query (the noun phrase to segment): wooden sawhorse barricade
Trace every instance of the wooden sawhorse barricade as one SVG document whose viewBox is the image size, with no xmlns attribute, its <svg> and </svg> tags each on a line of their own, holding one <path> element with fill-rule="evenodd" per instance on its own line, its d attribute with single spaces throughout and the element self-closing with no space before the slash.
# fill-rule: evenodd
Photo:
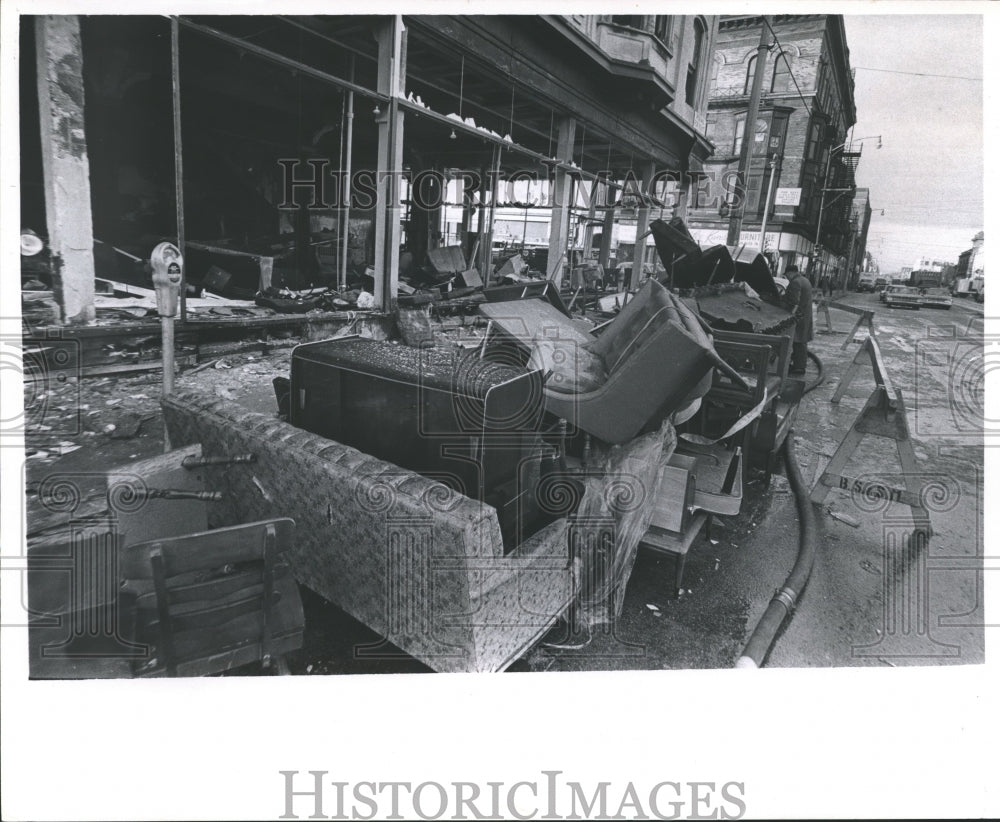
<svg viewBox="0 0 1000 822">
<path fill-rule="evenodd" d="M 857 321 L 841 345 L 841 350 L 845 350 L 854 340 L 856 334 L 861 327 L 865 325 L 871 338 L 875 338 L 875 330 L 873 321 L 874 311 L 867 309 L 863 309 L 831 301 L 826 297 L 821 297 L 816 304 L 817 310 L 823 313 L 826 321 L 828 333 L 835 333 L 833 327 L 829 309 L 832 307 L 858 316 Z"/>
<path fill-rule="evenodd" d="M 915 531 L 923 532 L 928 539 L 932 533 L 929 512 L 923 503 L 917 463 L 906 419 L 906 411 L 901 392 L 893 387 L 874 336 L 870 336 L 860 347 L 851 364 L 841 379 L 831 399 L 831 403 L 838 403 L 854 379 L 867 364 L 871 365 L 875 383 L 875 388 L 810 493 L 811 502 L 823 503 L 831 488 L 839 488 L 870 498 L 882 498 L 909 506 L 913 516 Z M 844 468 L 866 435 L 894 440 L 906 488 L 893 487 L 878 481 L 868 481 L 843 475 Z"/>
</svg>

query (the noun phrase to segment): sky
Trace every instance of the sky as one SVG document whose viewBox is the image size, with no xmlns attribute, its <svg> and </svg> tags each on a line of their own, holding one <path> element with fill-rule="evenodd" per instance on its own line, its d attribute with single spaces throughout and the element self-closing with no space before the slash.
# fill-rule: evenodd
<svg viewBox="0 0 1000 822">
<path fill-rule="evenodd" d="M 867 248 L 877 259 L 883 272 L 894 272 L 923 256 L 955 263 L 960 252 L 971 247 L 973 234 L 983 229 L 983 82 L 915 74 L 937 74 L 976 78 L 983 77 L 983 23 L 981 15 L 856 15 L 844 16 L 851 64 L 855 69 L 857 118 L 853 138 L 882 135 L 882 148 L 877 150 L 878 140 L 864 140 L 856 184 L 869 187 L 873 212 Z"/>
</svg>

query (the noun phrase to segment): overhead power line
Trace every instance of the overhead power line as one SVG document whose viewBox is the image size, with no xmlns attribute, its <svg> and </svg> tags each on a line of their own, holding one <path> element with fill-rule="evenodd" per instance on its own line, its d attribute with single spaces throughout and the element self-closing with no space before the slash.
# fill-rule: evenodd
<svg viewBox="0 0 1000 822">
<path fill-rule="evenodd" d="M 811 104 L 807 102 L 800 89 L 791 66 L 785 53 L 785 51 L 775 31 L 768 21 L 766 15 L 762 19 L 774 40 L 775 45 L 778 47 L 780 56 L 784 61 L 789 73 L 789 75 L 804 106 L 807 111 L 811 111 Z"/>
<path fill-rule="evenodd" d="M 927 73 L 912 72 L 899 70 L 884 69 L 858 66 L 852 67 L 857 70 L 899 74 L 913 76 L 937 78 L 964 80 L 978 82 L 983 82 L 983 77 L 973 77 Z"/>
</svg>

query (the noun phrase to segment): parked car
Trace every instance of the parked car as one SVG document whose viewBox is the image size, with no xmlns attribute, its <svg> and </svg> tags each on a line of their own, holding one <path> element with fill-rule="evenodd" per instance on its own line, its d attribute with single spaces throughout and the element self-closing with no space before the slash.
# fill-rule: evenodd
<svg viewBox="0 0 1000 822">
<path fill-rule="evenodd" d="M 869 292 L 873 292 L 876 290 L 875 285 L 875 278 L 873 274 L 862 274 L 857 285 L 857 291 L 860 293 Z"/>
<path fill-rule="evenodd" d="M 908 286 L 900 285 L 891 285 L 886 288 L 884 296 L 884 301 L 887 307 L 905 307 L 919 310 L 922 303 L 922 298 L 917 290 Z"/>
<path fill-rule="evenodd" d="M 941 308 L 946 310 L 950 310 L 952 303 L 952 296 L 948 293 L 947 289 L 941 288 L 923 288 L 918 290 L 921 297 L 921 306 L 931 308 Z"/>
</svg>

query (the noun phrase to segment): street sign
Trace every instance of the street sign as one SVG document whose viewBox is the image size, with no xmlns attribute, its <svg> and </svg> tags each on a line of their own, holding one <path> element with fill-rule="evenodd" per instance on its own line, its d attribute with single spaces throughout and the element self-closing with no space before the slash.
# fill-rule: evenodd
<svg viewBox="0 0 1000 822">
<path fill-rule="evenodd" d="M 775 200 L 775 205 L 792 206 L 798 206 L 800 202 L 801 192 L 801 188 L 782 188 L 780 187 L 776 189 Z"/>
</svg>

